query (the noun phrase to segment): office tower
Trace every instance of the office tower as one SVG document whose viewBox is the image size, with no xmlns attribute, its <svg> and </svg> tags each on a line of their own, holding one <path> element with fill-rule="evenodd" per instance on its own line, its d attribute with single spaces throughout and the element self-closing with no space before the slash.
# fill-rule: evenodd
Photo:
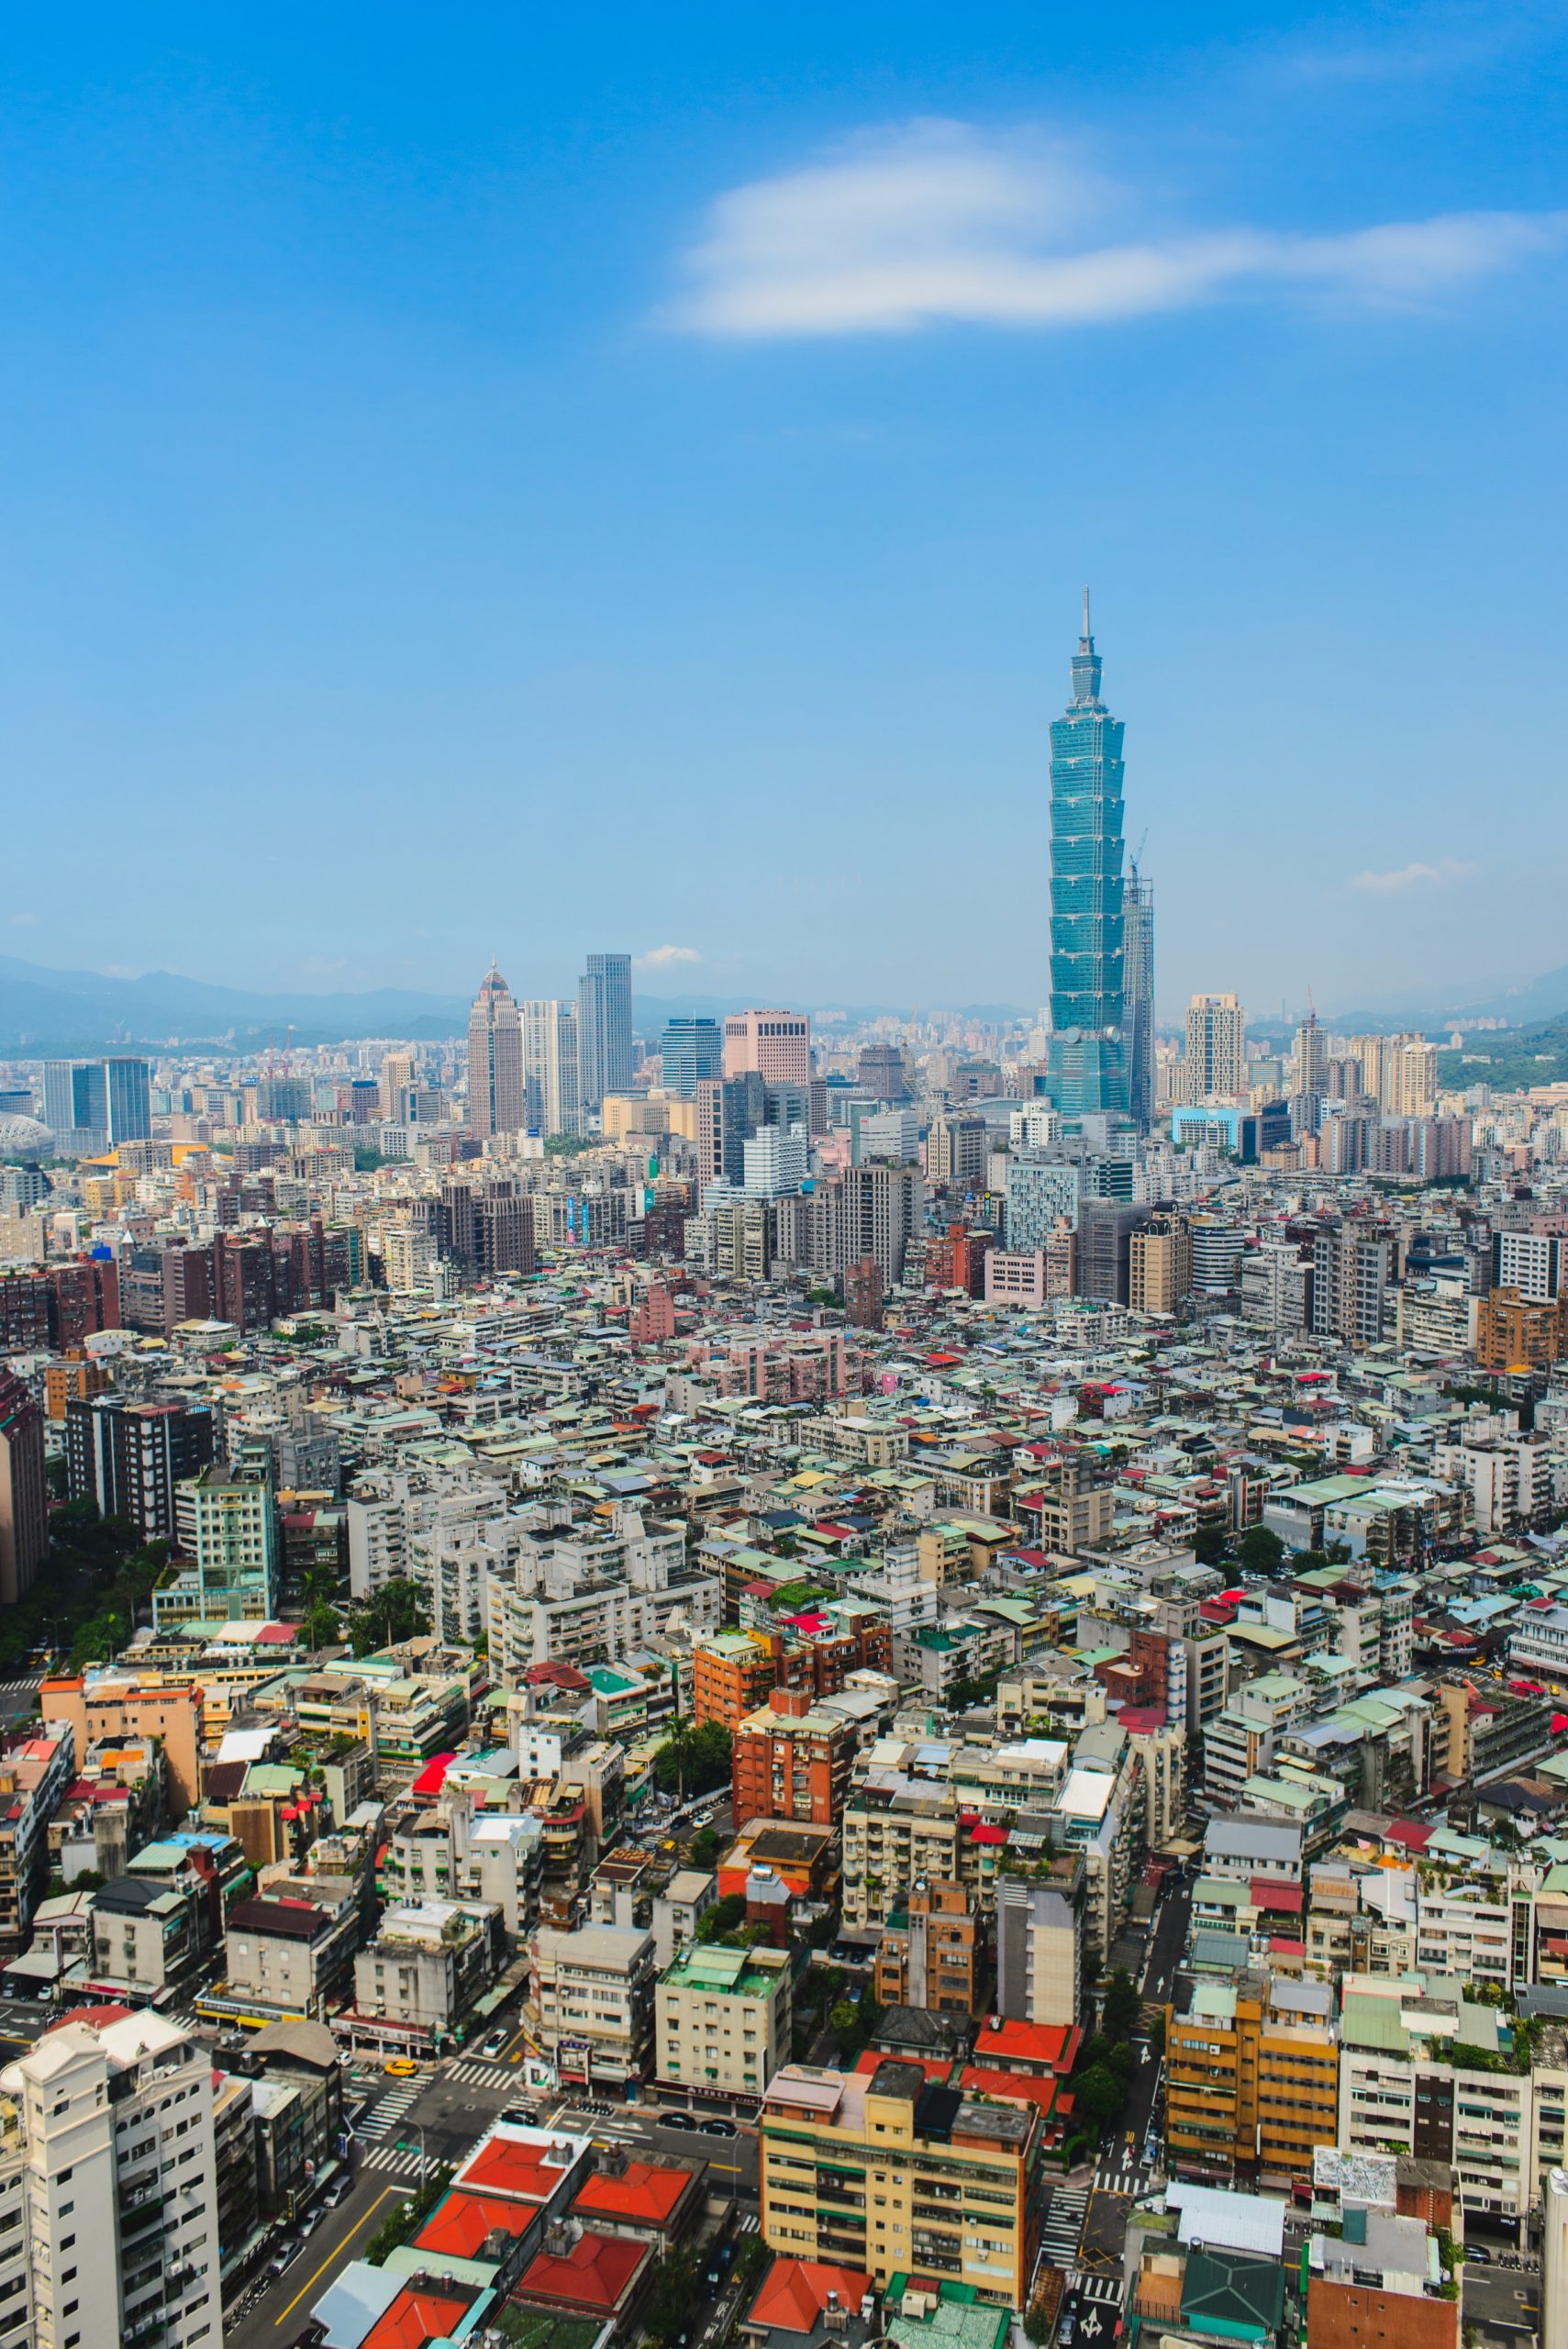
<svg viewBox="0 0 1568 2349">
<path fill-rule="evenodd" d="M 1297 1095 L 1320 1096 L 1327 1090 L 1328 1039 L 1318 1024 L 1316 1012 L 1312 1010 L 1307 1022 L 1298 1027 L 1295 1040 L 1295 1089 Z"/>
<path fill-rule="evenodd" d="M 903 1102 L 907 1093 L 906 1069 L 903 1049 L 895 1044 L 877 1042 L 862 1047 L 858 1061 L 857 1082 L 860 1089 L 878 1103 L 895 1105 Z"/>
<path fill-rule="evenodd" d="M 415 1084 L 416 1064 L 414 1055 L 407 1053 L 388 1053 L 383 1061 L 380 1075 L 378 1107 L 381 1119 L 389 1121 L 401 1121 L 406 1114 L 407 1097 Z"/>
<path fill-rule="evenodd" d="M 124 1517 L 135 1523 L 145 1540 L 172 1536 L 175 1529 L 175 1487 L 181 1480 L 196 1475 L 214 1456 L 212 1411 L 206 1406 L 127 1402 L 112 1396 L 69 1401 L 66 1413 L 66 1452 L 70 1497 L 95 1500 L 102 1518 Z"/>
<path fill-rule="evenodd" d="M 1133 864 L 1124 896 L 1124 1008 L 1129 1111 L 1140 1130 L 1148 1132 L 1154 1119 L 1155 1050 L 1153 885 Z"/>
<path fill-rule="evenodd" d="M 926 1172 L 929 1181 L 935 1186 L 959 1187 L 979 1186 L 984 1179 L 990 1145 L 990 1130 L 984 1119 L 950 1115 L 933 1119 L 927 1139 Z"/>
<path fill-rule="evenodd" d="M 663 1089 L 683 1098 L 695 1098 L 699 1084 L 721 1078 L 725 1042 L 717 1021 L 710 1018 L 675 1018 L 666 1023 L 660 1041 Z"/>
<path fill-rule="evenodd" d="M 151 1129 L 150 1072 L 147 1061 L 130 1058 L 114 1058 L 104 1061 L 104 1086 L 106 1113 L 106 1119 L 110 1147 L 150 1138 Z"/>
<path fill-rule="evenodd" d="M 101 1138 L 106 1134 L 108 1119 L 104 1063 L 52 1061 L 44 1064 L 43 1122 L 58 1136 L 80 1134 Z"/>
<path fill-rule="evenodd" d="M 570 1001 L 560 999 L 529 999 L 521 1006 L 524 1080 L 528 1127 L 548 1135 L 579 1135 L 582 1126 L 579 1084 L 579 1026 L 576 1008 Z"/>
<path fill-rule="evenodd" d="M 0 1607 L 14 1604 L 30 1588 L 48 1553 L 48 1503 L 42 1412 L 28 1384 L 0 1369 Z"/>
<path fill-rule="evenodd" d="M 770 1082 L 784 1081 L 808 1086 L 810 1080 L 810 1021 L 808 1016 L 774 1008 L 751 1009 L 725 1018 L 724 1074 L 727 1079 L 755 1072 Z"/>
<path fill-rule="evenodd" d="M 1128 1074 L 1124 1057 L 1123 726 L 1110 717 L 1100 696 L 1101 664 L 1095 649 L 1085 590 L 1084 632 L 1072 665 L 1073 703 L 1051 729 L 1051 1027 L 1048 1083 L 1051 1099 L 1065 1114 L 1128 1111 Z"/>
<path fill-rule="evenodd" d="M 1245 1091 L 1245 1014 L 1235 994 L 1200 994 L 1191 997 L 1186 1017 L 1186 1053 L 1184 1070 L 1184 1098 L 1190 1103 L 1240 1099 Z"/>
<path fill-rule="evenodd" d="M 475 1140 L 521 1130 L 525 1124 L 524 1068 L 522 1038 L 517 1006 L 494 962 L 475 997 L 470 1015 L 468 1052 L 468 1131 Z"/>
<path fill-rule="evenodd" d="M 625 953 L 588 954 L 585 971 L 579 983 L 577 1015 L 580 1107 L 596 1112 L 607 1095 L 624 1093 L 631 1087 L 633 1070 L 630 956 Z"/>
<path fill-rule="evenodd" d="M 22 2221 L 0 2251 L 0 2342 L 55 2349 L 98 2349 L 98 2344 L 149 2343 L 164 2349 L 215 2349 L 222 2335 L 211 2056 L 204 2046 L 158 2012 L 91 2009 L 103 2021 L 64 2019 L 0 2073 L 0 2092 L 11 2119 L 0 2146 L 0 2200 Z M 150 1914 L 127 1930 L 165 1930 Z"/>
</svg>

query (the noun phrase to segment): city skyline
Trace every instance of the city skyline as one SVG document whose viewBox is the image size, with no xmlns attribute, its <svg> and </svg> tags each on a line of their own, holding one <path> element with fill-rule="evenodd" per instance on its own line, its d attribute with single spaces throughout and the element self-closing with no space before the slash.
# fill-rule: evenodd
<svg viewBox="0 0 1568 2349">
<path fill-rule="evenodd" d="M 1040 994 L 1031 926 L 953 890 L 951 813 L 972 808 L 1009 873 L 1039 870 L 1054 649 L 1087 576 L 1133 734 L 1160 906 L 1162 1011 L 1218 987 L 1256 1005 L 1491 993 L 1541 968 L 1568 856 L 1554 747 L 1568 716 L 1556 653 L 1567 615 L 1551 519 L 1560 476 L 1562 29 L 1523 9 L 1214 10 L 1198 38 L 1134 6 L 1051 30 L 1005 8 L 982 51 L 969 28 L 802 23 L 709 41 L 698 17 L 671 39 L 624 14 L 610 41 L 521 27 L 483 7 L 442 39 L 384 26 L 370 75 L 356 15 L 303 50 L 283 26 L 150 28 L 106 13 L 17 27 L 10 51 L 13 344 L 0 395 L 11 442 L 0 581 L 13 656 L 0 746 L 16 785 L 0 943 L 47 968 L 177 969 L 245 986 L 472 988 L 475 935 L 528 993 L 565 985 L 591 887 L 596 928 L 639 951 L 634 981 L 749 1000 L 1018 1002 Z M 257 803 L 242 887 L 214 888 L 198 848 L 217 810 Z M 1473 823 L 1477 793 L 1507 788 L 1532 842 L 1523 861 Z M 461 911 L 439 885 L 448 813 L 492 852 L 464 874 Z M 1530 710 L 1531 757 L 1498 765 L 1499 687 Z M 91 851 L 57 889 L 62 817 Z M 1507 673 L 1477 636 L 1503 614 Z"/>
</svg>

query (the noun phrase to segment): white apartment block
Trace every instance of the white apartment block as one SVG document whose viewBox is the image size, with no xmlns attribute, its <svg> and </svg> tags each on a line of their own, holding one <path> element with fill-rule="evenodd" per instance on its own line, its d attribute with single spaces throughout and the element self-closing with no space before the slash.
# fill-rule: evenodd
<svg viewBox="0 0 1568 2349">
<path fill-rule="evenodd" d="M 655 1999 L 657 2076 L 665 2087 L 684 2089 L 694 2099 L 722 2098 L 756 2103 L 780 2064 L 789 2061 L 791 2040 L 791 1961 L 787 1951 L 762 1948 L 746 1951 L 694 1943 L 678 1954 L 657 1983 Z"/>
<path fill-rule="evenodd" d="M 106 2025 L 64 2022 L 0 2074 L 0 2215 L 17 2212 L 16 2251 L 0 2250 L 0 2344 L 10 2349 L 25 2339 L 41 2349 L 93 2349 L 145 2340 L 185 2349 L 206 2341 L 217 2349 L 222 2338 L 211 2065 L 205 2050 L 163 2017 L 145 2011 Z"/>
<path fill-rule="evenodd" d="M 595 1925 L 566 1932 L 541 1927 L 531 1942 L 528 2002 L 537 2018 L 539 2041 L 556 2065 L 562 2082 L 606 2082 L 621 2087 L 648 2077 L 653 2059 L 656 1961 L 652 1933 L 631 1927 Z"/>
</svg>

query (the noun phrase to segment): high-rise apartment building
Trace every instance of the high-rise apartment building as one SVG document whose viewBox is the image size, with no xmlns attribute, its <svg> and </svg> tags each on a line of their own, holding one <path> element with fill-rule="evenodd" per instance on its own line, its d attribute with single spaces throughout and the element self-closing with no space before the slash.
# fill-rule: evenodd
<svg viewBox="0 0 1568 2349">
<path fill-rule="evenodd" d="M 1085 1928 L 1083 1864 L 1062 1860 L 1061 1883 L 1032 1882 L 1018 1876 L 999 1876 L 995 1888 L 996 1996 L 998 2010 L 1008 2019 L 1041 2025 L 1076 2026 L 1082 2008 Z"/>
<path fill-rule="evenodd" d="M 723 1073 L 724 1036 L 717 1019 L 695 1017 L 675 1017 L 667 1021 L 660 1038 L 663 1089 L 683 1098 L 695 1098 L 699 1083 L 719 1080 Z"/>
<path fill-rule="evenodd" d="M 28 1384 L 0 1368 L 0 1606 L 12 1605 L 30 1589 L 48 1553 L 48 1503 L 42 1410 Z"/>
<path fill-rule="evenodd" d="M 506 981 L 493 963 L 476 996 L 470 1015 L 468 1046 L 468 1130 L 476 1139 L 522 1130 L 526 1121 L 525 1109 L 523 1045 L 518 1010 Z"/>
<path fill-rule="evenodd" d="M 994 2099 L 929 2081 L 918 2062 L 884 2058 L 869 2075 L 785 2065 L 768 2086 L 760 2118 L 762 2236 L 771 2251 L 785 2258 L 830 2263 L 886 2288 L 894 2276 L 950 2280 L 967 2297 L 1002 2310 L 1025 2306 L 1039 2244 L 1042 2124 L 1033 2104 Z"/>
<path fill-rule="evenodd" d="M 157 2343 L 160 2349 L 217 2349 L 222 2336 L 212 2068 L 208 2051 L 161 2014 L 147 2009 L 99 2023 L 65 2019 L 0 2073 L 0 2210 L 16 2211 L 15 2251 L 0 2248 L 0 2337 L 5 2349 L 25 2341 L 41 2349 L 96 2349 L 101 2343 Z"/>
<path fill-rule="evenodd" d="M 1048 1085 L 1052 1103 L 1065 1114 L 1128 1111 L 1129 1097 L 1124 1038 L 1125 952 L 1123 894 L 1123 726 L 1111 718 L 1100 697 L 1101 664 L 1095 649 L 1085 591 L 1084 632 L 1072 664 L 1073 704 L 1051 727 L 1051 1033 Z"/>
<path fill-rule="evenodd" d="M 1318 1232 L 1313 1242 L 1312 1331 L 1315 1336 L 1337 1338 L 1348 1346 L 1378 1344 L 1384 1333 L 1385 1303 L 1390 1273 L 1390 1243 L 1386 1236 L 1349 1224 Z"/>
<path fill-rule="evenodd" d="M 549 1136 L 579 1134 L 583 1127 L 579 1086 L 579 1025 L 576 1008 L 568 999 L 527 999 L 521 1007 L 522 1045 L 528 1126 Z"/>
<path fill-rule="evenodd" d="M 191 1619 L 214 1621 L 267 1620 L 276 1608 L 280 1557 L 276 1496 L 270 1477 L 240 1473 L 226 1465 L 212 1465 L 175 1486 L 175 1533 L 183 1564 L 173 1578 L 154 1592 L 154 1623 Z"/>
<path fill-rule="evenodd" d="M 579 985 L 577 1005 L 577 1033 L 580 1107 L 586 1111 L 598 1111 L 606 1095 L 628 1092 L 633 1076 L 633 1041 L 631 996 L 631 957 L 626 953 L 590 953 Z"/>
<path fill-rule="evenodd" d="M 71 1497 L 94 1499 L 103 1518 L 124 1517 L 135 1523 L 145 1540 L 172 1537 L 175 1529 L 175 1486 L 182 1479 L 195 1475 L 214 1458 L 213 1418 L 208 1407 L 131 1402 L 109 1395 L 88 1400 L 70 1400 L 66 1414 L 66 1452 Z"/>
<path fill-rule="evenodd" d="M 1300 2176 L 1312 2175 L 1313 2146 L 1336 2143 L 1339 2121 L 1340 2054 L 1331 1987 L 1263 1974 L 1241 1974 L 1230 1982 L 1200 1982 L 1186 2014 L 1168 2017 L 1166 2040 L 1167 2130 L 1170 2165 L 1178 2176 L 1281 2191 Z"/>
<path fill-rule="evenodd" d="M 805 1086 L 810 1083 L 811 1032 L 809 1016 L 775 1008 L 751 1009 L 727 1016 L 724 1026 L 724 1074 L 727 1079 L 755 1072 L 770 1082 L 787 1082 Z"/>
<path fill-rule="evenodd" d="M 1326 1092 L 1329 1063 L 1328 1037 L 1319 1026 L 1315 1010 L 1296 1030 L 1294 1049 L 1295 1092 L 1298 1095 L 1321 1096 Z"/>
<path fill-rule="evenodd" d="M 1235 994 L 1200 994 L 1191 997 L 1186 1017 L 1186 1049 L 1183 1077 L 1184 1099 L 1190 1104 L 1242 1099 L 1245 1090 L 1245 1014 Z"/>
<path fill-rule="evenodd" d="M 1418 1036 L 1407 1035 L 1389 1039 L 1383 1056 L 1380 1102 L 1385 1114 L 1396 1118 L 1423 1119 L 1432 1116 L 1437 1098 L 1439 1046 Z"/>
<path fill-rule="evenodd" d="M 1124 1016 L 1129 1112 L 1141 1131 L 1147 1132 L 1153 1124 L 1155 1085 L 1154 915 L 1152 882 L 1140 874 L 1134 863 L 1124 893 Z"/>
<path fill-rule="evenodd" d="M 111 1148 L 151 1137 L 150 1087 L 149 1063 L 139 1058 L 110 1058 L 103 1063 L 106 1130 Z"/>
<path fill-rule="evenodd" d="M 379 1081 L 379 1110 L 383 1120 L 400 1122 L 406 1117 L 409 1097 L 416 1081 L 416 1061 L 410 1053 L 388 1053 L 383 1061 Z"/>
<path fill-rule="evenodd" d="M 819 1253 L 820 1269 L 839 1276 L 867 1256 L 875 1260 L 885 1292 L 902 1281 L 908 1247 L 921 1223 L 925 1185 L 917 1166 L 874 1163 L 850 1167 L 817 1193 L 823 1244 Z"/>
<path fill-rule="evenodd" d="M 1129 1243 L 1129 1307 L 1135 1311 L 1164 1316 L 1173 1316 L 1194 1286 L 1192 1234 L 1186 1217 L 1175 1212 L 1159 1212 L 1145 1226 L 1132 1233 Z"/>
</svg>

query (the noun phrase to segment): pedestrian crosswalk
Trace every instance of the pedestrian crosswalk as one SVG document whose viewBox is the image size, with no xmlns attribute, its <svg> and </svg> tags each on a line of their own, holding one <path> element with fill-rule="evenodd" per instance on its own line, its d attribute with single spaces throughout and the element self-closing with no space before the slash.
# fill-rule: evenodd
<svg viewBox="0 0 1568 2349">
<path fill-rule="evenodd" d="M 1146 2174 L 1141 2165 L 1130 2163 L 1119 2163 L 1107 2165 L 1095 2175 L 1095 2188 L 1101 2192 L 1115 2195 L 1134 2196 L 1140 2191 Z"/>
<path fill-rule="evenodd" d="M 426 2165 L 420 2150 L 416 2146 L 409 2148 L 397 2143 L 378 2143 L 364 2151 L 361 2158 L 361 2169 L 373 2170 L 412 2178 L 418 2177 Z"/>
<path fill-rule="evenodd" d="M 1078 2297 L 1082 2302 L 1097 2302 L 1120 2309 L 1123 2297 L 1123 2288 L 1119 2277 L 1107 2275 L 1093 2275 L 1083 2277 L 1078 2288 Z"/>
<path fill-rule="evenodd" d="M 747 2210 L 740 2215 L 737 2222 L 735 2232 L 741 2235 L 760 2232 L 760 2215 L 754 2210 Z"/>
<path fill-rule="evenodd" d="M 449 2065 L 445 2076 L 452 2080 L 493 2089 L 514 2089 L 519 2085 L 517 2070 L 504 2065 L 475 2059 L 456 2061 Z"/>
<path fill-rule="evenodd" d="M 38 1676 L 25 1679 L 0 1681 L 0 1696 L 23 1693 L 36 1695 L 41 1684 Z"/>
<path fill-rule="evenodd" d="M 417 2079 L 394 2088 L 382 2097 L 370 2113 L 357 2122 L 356 2132 L 361 2141 L 382 2137 L 399 2124 L 411 2105 L 418 2099 L 425 2084 Z"/>
<path fill-rule="evenodd" d="M 1048 2265 L 1066 2270 L 1075 2264 L 1089 2198 L 1088 2189 L 1058 2186 L 1052 2189 L 1040 2234 L 1040 2256 Z"/>
</svg>

